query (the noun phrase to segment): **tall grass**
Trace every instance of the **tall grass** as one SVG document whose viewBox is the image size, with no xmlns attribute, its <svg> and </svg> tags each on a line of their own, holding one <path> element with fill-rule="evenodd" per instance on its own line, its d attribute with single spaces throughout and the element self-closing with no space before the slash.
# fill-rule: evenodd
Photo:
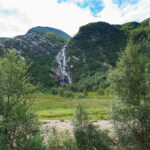
<svg viewBox="0 0 150 150">
<path fill-rule="evenodd" d="M 89 113 L 89 118 L 95 120 L 105 120 L 109 119 L 109 115 L 110 107 L 115 101 L 115 96 L 107 96 L 103 95 L 103 96 L 97 94 L 93 92 L 88 93 L 88 96 L 85 98 L 78 99 L 77 97 L 82 93 L 77 93 L 75 94 L 75 98 L 70 98 L 68 99 L 57 95 L 53 95 L 47 92 L 46 93 L 42 93 L 38 94 L 37 99 L 34 104 L 34 107 L 38 116 L 39 116 L 39 119 L 43 119 L 58 120 L 64 119 L 68 120 L 72 119 L 74 112 L 74 110 L 76 106 L 78 103 L 82 103 L 87 109 Z"/>
</svg>

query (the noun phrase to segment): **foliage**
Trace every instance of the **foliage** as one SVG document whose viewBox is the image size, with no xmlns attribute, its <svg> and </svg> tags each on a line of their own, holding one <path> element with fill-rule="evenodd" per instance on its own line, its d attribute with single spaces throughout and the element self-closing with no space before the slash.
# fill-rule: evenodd
<svg viewBox="0 0 150 150">
<path fill-rule="evenodd" d="M 104 89 L 100 88 L 99 88 L 97 92 L 99 95 L 104 95 Z"/>
<path fill-rule="evenodd" d="M 56 90 L 58 90 L 58 95 L 60 96 L 64 96 L 64 88 L 62 87 L 60 87 Z"/>
<path fill-rule="evenodd" d="M 87 98 L 83 95 L 79 95 L 78 94 L 77 99 L 82 99 Z"/>
<path fill-rule="evenodd" d="M 29 99 L 32 98 L 34 93 L 35 93 L 36 89 L 31 83 L 30 85 L 30 80 L 31 80 L 27 73 L 28 69 L 28 67 L 25 62 L 25 60 L 16 55 L 16 52 L 12 50 L 8 53 L 5 54 L 3 58 L 0 59 L 0 149 L 11 149 L 13 150 L 17 148 L 15 147 L 23 147 L 29 137 L 31 137 L 37 134 L 39 129 L 38 128 L 39 123 L 38 122 L 35 115 L 31 110 Z"/>
<path fill-rule="evenodd" d="M 87 97 L 88 95 L 88 93 L 86 89 L 84 91 L 84 97 Z"/>
<path fill-rule="evenodd" d="M 149 86 L 150 76 L 149 67 L 150 69 L 149 62 L 149 58 L 146 56 L 149 56 L 149 50 L 146 46 L 150 47 L 150 44 L 144 40 L 137 44 L 134 43 L 135 41 L 130 40 L 129 43 L 124 52 L 121 53 L 119 61 L 117 64 L 116 68 L 111 71 L 109 75 L 109 80 L 111 81 L 113 88 L 118 96 L 120 101 L 113 107 L 113 111 L 112 118 L 114 122 L 116 135 L 119 139 L 119 149 L 124 150 L 146 150 L 150 149 L 150 125 L 149 127 L 150 121 L 150 115 L 149 117 L 150 109 L 150 99 L 149 95 L 150 91 Z"/>
<path fill-rule="evenodd" d="M 150 18 L 147 19 L 141 22 L 141 24 L 144 28 L 145 27 L 149 26 Z"/>
<path fill-rule="evenodd" d="M 24 146 L 20 148 L 17 149 L 21 150 L 48 150 L 46 146 L 46 144 L 44 144 L 43 137 L 39 136 L 33 136 L 35 137 L 31 137 L 28 139 L 27 140 Z"/>
<path fill-rule="evenodd" d="M 98 90 L 98 85 L 96 85 L 92 87 L 92 91 L 95 92 Z"/>
<path fill-rule="evenodd" d="M 111 66 L 115 66 L 118 59 L 118 53 L 126 47 L 129 38 L 134 38 L 136 42 L 142 41 L 141 40 L 146 37 L 149 38 L 149 31 L 150 29 L 148 25 L 149 23 L 149 18 L 141 23 L 136 22 L 132 22 L 126 23 L 122 25 L 111 25 L 104 22 L 91 23 L 81 27 L 79 31 L 76 36 L 71 39 L 68 44 L 67 53 L 68 57 L 70 57 L 69 64 L 69 65 L 73 67 L 70 68 L 74 84 L 75 83 L 80 82 L 84 79 L 91 78 L 97 73 L 102 72 L 107 72 L 108 68 Z M 85 87 L 84 83 L 82 83 L 80 91 L 85 88 Z M 93 88 L 91 86 L 86 89 L 91 88 Z M 75 59 L 74 56 L 77 58 L 79 59 Z"/>
<path fill-rule="evenodd" d="M 61 140 L 57 130 L 55 127 L 52 127 L 50 131 L 50 135 L 48 141 L 48 147 L 53 150 L 57 150 L 61 148 Z"/>
<path fill-rule="evenodd" d="M 121 30 L 126 30 L 124 31 L 130 32 L 132 30 L 136 29 L 141 26 L 141 24 L 136 22 L 128 22 L 130 23 L 126 23 L 122 25 L 121 26 Z"/>
<path fill-rule="evenodd" d="M 104 89 L 108 87 L 109 86 L 106 80 L 107 74 L 107 72 L 105 71 L 100 71 L 102 72 L 98 72 L 91 76 L 84 76 L 81 80 L 76 83 L 71 84 L 73 85 L 68 85 L 64 88 L 67 90 L 70 90 L 76 92 L 83 92 L 84 94 L 84 91 L 92 91 L 96 92 L 97 90 L 95 89 L 98 89 L 100 87 Z"/>
<path fill-rule="evenodd" d="M 143 41 L 143 39 L 147 39 L 148 41 L 150 34 L 150 28 L 148 27 L 141 27 L 137 29 L 132 31 L 130 35 L 130 39 L 135 43 L 141 43 L 139 42 Z"/>
<path fill-rule="evenodd" d="M 58 94 L 57 89 L 58 88 L 51 88 L 51 94 L 56 95 Z"/>
<path fill-rule="evenodd" d="M 71 91 L 65 91 L 64 93 L 64 97 L 67 98 L 73 98 L 74 96 L 73 92 Z"/>
<path fill-rule="evenodd" d="M 51 92 L 53 95 L 57 95 L 57 94 L 62 97 L 69 98 L 73 98 L 74 97 L 74 93 L 71 91 L 67 90 L 67 88 L 59 87 L 57 88 L 53 88 L 52 87 Z"/>
<path fill-rule="evenodd" d="M 76 36 L 71 39 L 68 44 L 67 53 L 68 56 L 71 57 L 69 64 L 73 66 L 71 69 L 73 81 L 76 82 L 88 76 L 93 76 L 95 73 L 103 71 L 103 72 L 107 71 L 109 66 L 111 65 L 115 65 L 118 56 L 117 54 L 120 50 L 125 48 L 128 36 L 128 34 L 123 30 L 119 29 L 114 26 L 107 23 L 101 22 L 96 22 L 98 23 L 94 23 L 88 24 L 80 28 L 80 29 Z M 73 55 L 74 56 L 78 58 L 78 60 L 74 59 Z"/>
<path fill-rule="evenodd" d="M 25 54 L 25 59 L 27 56 L 27 58 L 29 57 L 30 58 L 29 62 L 31 62 L 31 66 L 29 70 L 30 73 L 33 79 L 32 78 L 32 83 L 36 84 L 39 83 L 43 85 L 45 87 L 51 87 L 58 83 L 54 80 L 52 76 L 50 76 L 51 70 L 55 63 L 54 64 L 54 59 L 57 53 L 57 51 L 52 51 L 51 53 L 46 55 L 47 56 L 36 55 L 30 54 L 32 53 Z"/>
<path fill-rule="evenodd" d="M 85 109 L 82 105 L 78 105 L 76 109 L 75 116 L 74 120 L 73 121 L 74 130 L 73 128 L 74 135 L 77 143 L 78 150 L 95 150 L 93 149 L 100 150 L 110 150 L 109 143 L 110 145 L 111 140 L 106 132 L 101 130 L 91 122 L 89 121 L 88 120 L 88 115 Z"/>
<path fill-rule="evenodd" d="M 47 144 L 48 150 L 61 150 L 59 149 L 64 150 L 77 150 L 77 148 L 75 140 L 68 130 L 62 131 L 61 132 L 56 129 L 56 127 L 52 126 L 53 127 L 48 128 L 50 127 L 45 127 L 44 131 L 42 132 L 47 135 L 48 139 Z"/>
</svg>

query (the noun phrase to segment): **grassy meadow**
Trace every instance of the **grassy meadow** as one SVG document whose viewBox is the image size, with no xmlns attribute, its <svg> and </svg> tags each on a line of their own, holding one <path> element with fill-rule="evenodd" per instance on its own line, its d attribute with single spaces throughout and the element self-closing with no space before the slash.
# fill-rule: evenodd
<svg viewBox="0 0 150 150">
<path fill-rule="evenodd" d="M 109 114 L 111 109 L 111 105 L 115 102 L 115 96 L 103 96 L 99 95 L 96 93 L 90 92 L 86 98 L 78 99 L 79 98 L 65 98 L 57 95 L 53 95 L 49 93 L 42 93 L 38 94 L 37 98 L 34 104 L 34 107 L 39 118 L 40 119 L 57 120 L 61 120 L 61 121 L 65 120 L 69 120 L 72 119 L 74 114 L 75 108 L 78 103 L 82 103 L 87 108 L 89 115 L 89 119 L 94 120 L 105 120 L 109 119 Z M 76 96 L 74 97 L 76 97 L 81 93 L 76 93 Z"/>
</svg>

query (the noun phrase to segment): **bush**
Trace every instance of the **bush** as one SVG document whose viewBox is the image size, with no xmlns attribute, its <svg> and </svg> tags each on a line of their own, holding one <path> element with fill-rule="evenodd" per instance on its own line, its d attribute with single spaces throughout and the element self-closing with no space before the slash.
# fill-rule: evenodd
<svg viewBox="0 0 150 150">
<path fill-rule="evenodd" d="M 17 149 L 21 150 L 47 150 L 46 145 L 45 143 L 44 145 L 43 137 L 38 136 L 34 136 L 34 137 L 28 139 L 24 147 L 20 148 Z"/>
<path fill-rule="evenodd" d="M 71 138 L 66 138 L 68 139 L 64 139 L 63 143 L 64 147 L 64 150 L 77 150 L 76 142 L 75 139 Z"/>
<path fill-rule="evenodd" d="M 60 96 L 64 96 L 64 88 L 60 87 L 58 89 L 58 95 Z"/>
<path fill-rule="evenodd" d="M 78 94 L 77 99 L 82 99 L 86 97 L 83 95 L 79 95 Z"/>
<path fill-rule="evenodd" d="M 67 98 L 73 98 L 74 96 L 73 92 L 71 91 L 65 91 L 64 93 L 64 97 Z"/>
<path fill-rule="evenodd" d="M 97 92 L 99 95 L 104 95 L 104 91 L 105 93 L 104 89 L 100 88 L 99 88 Z"/>
<path fill-rule="evenodd" d="M 51 90 L 51 94 L 55 95 L 59 94 L 58 93 L 56 88 L 52 88 Z"/>
<path fill-rule="evenodd" d="M 72 92 L 76 92 L 77 90 L 77 89 L 76 85 L 72 83 L 73 84 L 68 84 L 65 88 L 65 90 L 72 91 Z"/>
<path fill-rule="evenodd" d="M 75 116 L 74 121 L 73 119 L 73 123 L 74 129 L 73 130 L 75 139 L 77 144 L 78 150 L 110 150 L 111 148 L 109 146 L 111 142 L 111 140 L 108 135 L 107 132 L 101 130 L 91 122 L 89 121 L 88 120 L 88 115 L 85 109 L 82 105 L 78 105 L 76 109 Z"/>
<path fill-rule="evenodd" d="M 60 132 L 54 127 L 50 127 L 52 128 L 46 128 L 46 130 L 44 131 L 48 136 L 49 137 L 48 140 L 48 147 L 49 149 L 47 150 L 77 150 L 77 147 L 74 137 L 72 137 L 72 136 L 68 130 L 62 131 L 64 132 Z"/>
<path fill-rule="evenodd" d="M 50 133 L 48 141 L 48 146 L 50 149 L 51 150 L 56 150 L 61 148 L 61 140 L 58 132 L 56 128 L 55 127 L 51 127 L 53 128 L 50 128 L 50 132 L 49 135 Z"/>
<path fill-rule="evenodd" d="M 105 91 L 105 95 L 108 96 L 112 93 L 111 92 L 109 88 L 106 88 Z"/>
<path fill-rule="evenodd" d="M 70 130 L 65 130 L 65 131 L 61 133 L 62 142 L 63 148 L 65 150 L 77 150 L 77 147 L 76 142 L 74 138 L 73 136 L 72 138 L 72 136 L 69 131 Z"/>
<path fill-rule="evenodd" d="M 98 90 L 98 86 L 93 86 L 92 89 L 93 92 L 96 92 Z"/>
<path fill-rule="evenodd" d="M 84 97 L 87 97 L 88 95 L 88 93 L 86 89 L 84 91 Z"/>
</svg>

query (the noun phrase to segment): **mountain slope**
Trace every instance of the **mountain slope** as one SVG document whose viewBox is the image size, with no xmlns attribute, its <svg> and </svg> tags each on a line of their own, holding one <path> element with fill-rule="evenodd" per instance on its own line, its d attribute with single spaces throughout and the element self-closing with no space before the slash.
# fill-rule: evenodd
<svg viewBox="0 0 150 150">
<path fill-rule="evenodd" d="M 79 73 L 81 77 L 87 75 L 87 72 L 89 75 L 93 75 L 98 71 L 102 71 L 100 70 L 106 68 L 110 65 L 115 65 L 115 63 L 117 59 L 117 53 L 125 48 L 128 36 L 128 34 L 114 26 L 104 22 L 98 22 L 96 23 L 92 23 L 85 26 L 81 27 L 77 35 L 73 38 L 71 40 L 68 45 L 68 53 L 67 55 L 71 58 L 69 63 L 73 65 L 72 69 L 71 70 L 74 77 L 73 78 L 75 81 L 80 79 L 79 75 L 77 74 Z M 78 61 L 72 58 L 77 57 L 80 60 Z"/>
<path fill-rule="evenodd" d="M 71 38 L 71 36 L 64 32 L 58 29 L 53 28 L 49 27 L 44 27 L 38 26 L 36 27 L 35 27 L 31 29 L 27 32 L 27 34 L 30 33 L 34 32 L 39 33 L 43 33 L 44 34 L 48 32 L 51 32 L 63 37 L 69 39 Z"/>
<path fill-rule="evenodd" d="M 66 61 L 70 69 L 71 74 L 75 87 L 80 87 L 81 90 L 86 89 L 91 90 L 92 86 L 102 84 L 102 80 L 104 81 L 106 78 L 107 71 L 110 66 L 115 66 L 116 62 L 118 58 L 118 53 L 124 49 L 129 39 L 131 39 L 138 44 L 145 39 L 149 42 L 150 38 L 150 27 L 149 23 L 150 19 L 147 19 L 140 23 L 132 22 L 126 23 L 122 25 L 113 25 L 103 22 L 91 23 L 81 27 L 79 31 L 76 36 L 70 39 L 65 38 L 55 33 L 47 31 L 42 31 L 42 33 L 36 32 L 32 32 L 32 30 L 25 35 L 15 37 L 15 38 L 4 41 L 0 44 L 0 55 L 2 55 L 2 49 L 5 48 L 8 50 L 14 48 L 16 49 L 18 53 L 24 57 L 30 63 L 32 63 L 30 71 L 35 82 L 40 82 L 46 87 L 59 85 L 60 75 L 58 75 L 58 65 L 56 61 L 56 56 L 63 46 L 67 44 L 66 53 Z"/>
<path fill-rule="evenodd" d="M 81 80 L 86 77 L 91 77 L 91 81 L 94 76 L 97 73 L 106 74 L 104 73 L 108 70 L 109 66 L 115 66 L 116 62 L 118 59 L 118 53 L 125 48 L 127 43 L 129 39 L 134 39 L 135 42 L 140 43 L 143 39 L 147 39 L 150 37 L 149 33 L 150 27 L 149 23 L 150 19 L 147 19 L 141 22 L 142 23 L 132 22 L 126 23 L 122 25 L 111 25 L 107 23 L 103 22 L 90 23 L 80 28 L 80 29 L 76 36 L 72 38 L 68 44 L 67 54 L 69 58 L 69 62 L 71 70 L 72 76 L 74 82 L 77 82 Z"/>
<path fill-rule="evenodd" d="M 25 35 L 15 37 L 15 38 L 5 41 L 0 45 L 1 49 L 1 54 L 2 52 L 2 48 L 4 48 L 8 50 L 11 49 L 16 49 L 17 53 L 25 58 L 31 65 L 30 72 L 34 80 L 34 82 L 39 82 L 45 86 L 53 86 L 55 83 L 55 76 L 53 72 L 52 73 L 52 69 L 55 65 L 56 68 L 57 64 L 55 62 L 55 57 L 62 46 L 66 44 L 67 40 L 67 39 L 64 38 L 53 33 L 40 34 L 35 32 L 32 32 Z"/>
<path fill-rule="evenodd" d="M 141 26 L 146 27 L 150 26 L 150 18 L 147 19 L 141 22 Z"/>
<path fill-rule="evenodd" d="M 9 40 L 11 38 L 4 37 L 0 37 L 0 42 L 2 42 L 6 40 Z"/>
</svg>

